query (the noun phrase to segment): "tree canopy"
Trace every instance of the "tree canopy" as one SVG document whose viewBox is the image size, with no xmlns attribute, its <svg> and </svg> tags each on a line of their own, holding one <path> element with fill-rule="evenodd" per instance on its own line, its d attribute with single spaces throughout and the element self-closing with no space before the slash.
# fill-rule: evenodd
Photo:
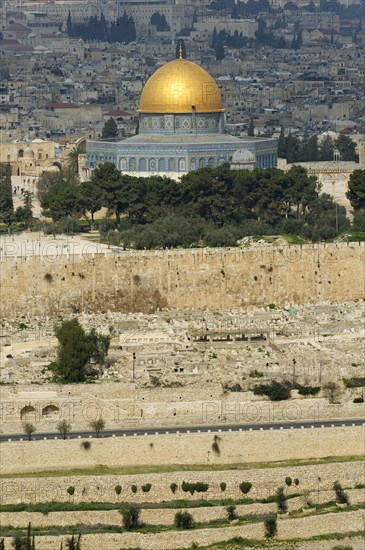
<svg viewBox="0 0 365 550">
<path fill-rule="evenodd" d="M 349 182 L 348 190 L 346 196 L 349 200 L 352 206 L 356 210 L 365 209 L 365 169 L 358 169 L 354 170 L 350 177 Z"/>
<path fill-rule="evenodd" d="M 85 381 L 86 375 L 86 368 L 89 362 L 92 360 L 99 364 L 103 363 L 108 352 L 110 342 L 110 338 L 107 336 L 98 335 L 94 328 L 87 334 L 76 318 L 63 323 L 55 328 L 55 334 L 58 340 L 57 357 L 53 367 L 56 378 L 63 382 L 72 383 Z"/>
<path fill-rule="evenodd" d="M 6 226 L 10 227 L 13 220 L 14 212 L 12 195 L 11 176 L 11 168 L 10 164 L 0 164 L 0 219 Z"/>
</svg>

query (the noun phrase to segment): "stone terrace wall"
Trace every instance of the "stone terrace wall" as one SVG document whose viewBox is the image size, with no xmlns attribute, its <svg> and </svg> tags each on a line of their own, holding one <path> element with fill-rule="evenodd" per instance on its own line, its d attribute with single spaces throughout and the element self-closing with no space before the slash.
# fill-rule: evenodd
<svg viewBox="0 0 365 550">
<path fill-rule="evenodd" d="M 83 535 L 82 540 L 82 548 L 86 550 L 103 549 L 113 549 L 139 547 L 145 550 L 163 550 L 177 548 L 190 548 L 193 542 L 202 545 L 208 545 L 217 542 L 222 542 L 234 537 L 240 537 L 259 540 L 264 539 L 264 523 L 255 523 L 239 526 L 233 526 L 222 528 L 200 529 L 192 531 L 169 531 L 156 534 L 129 533 L 97 535 Z M 300 536 L 311 537 L 322 534 L 358 532 L 363 531 L 364 519 L 364 513 L 362 509 L 354 512 L 335 513 L 318 516 L 294 519 L 278 519 L 278 539 L 291 539 Z M 35 537 L 37 550 L 54 549 L 59 548 L 60 538 L 54 537 Z M 9 539 L 6 539 L 6 550 L 11 548 Z"/>
<path fill-rule="evenodd" d="M 183 499 L 191 501 L 211 499 L 231 498 L 236 500 L 243 497 L 238 485 L 243 481 L 252 482 L 252 488 L 247 496 L 254 499 L 261 499 L 274 495 L 278 487 L 284 486 L 287 494 L 311 491 L 311 499 L 315 502 L 334 500 L 333 484 L 336 479 L 349 494 L 351 503 L 359 502 L 354 493 L 363 492 L 363 489 L 347 491 L 348 488 L 363 482 L 363 469 L 364 465 L 362 461 L 350 461 L 325 464 L 268 468 L 263 469 L 259 468 L 239 470 L 213 470 L 121 475 L 111 474 L 88 476 L 83 475 L 31 478 L 4 478 L 0 480 L 0 504 L 53 502 L 127 502 L 136 503 L 170 501 Z M 182 481 L 208 483 L 209 487 L 207 492 L 190 494 L 181 490 Z M 289 489 L 284 482 L 287 476 L 300 481 L 297 487 L 294 482 Z M 151 490 L 145 494 L 141 489 L 141 485 L 151 483 Z M 123 487 L 120 496 L 116 495 L 114 487 L 119 484 Z M 75 489 L 75 493 L 71 498 L 66 489 L 72 485 Z M 224 496 L 220 487 L 221 482 L 227 483 Z M 174 494 L 170 487 L 172 482 L 178 486 Z M 137 484 L 137 492 L 133 493 L 130 487 Z"/>
<path fill-rule="evenodd" d="M 313 303 L 336 300 L 340 302 L 364 297 L 364 243 L 328 244 L 238 249 L 205 249 L 139 252 L 122 252 L 117 254 L 73 255 L 61 257 L 43 256 L 8 256 L 0 263 L 1 277 L 1 316 L 9 318 L 19 315 L 50 315 L 75 312 L 138 311 L 151 312 L 159 308 L 182 308 L 223 309 L 246 307 L 252 305 L 261 307 L 273 303 L 277 305 Z"/>
<path fill-rule="evenodd" d="M 92 446 L 85 451 L 80 440 L 65 440 L 9 442 L 2 444 L 0 456 L 0 470 L 2 474 L 8 474 L 49 470 L 83 468 L 93 468 L 103 465 L 107 467 L 118 467 L 142 465 L 211 464 L 237 464 L 253 462 L 286 461 L 284 460 L 321 458 L 331 456 L 362 456 L 364 448 L 364 426 L 353 427 L 299 429 L 270 431 L 219 433 L 219 454 L 213 451 L 214 433 L 176 434 L 121 437 L 89 440 Z"/>
</svg>

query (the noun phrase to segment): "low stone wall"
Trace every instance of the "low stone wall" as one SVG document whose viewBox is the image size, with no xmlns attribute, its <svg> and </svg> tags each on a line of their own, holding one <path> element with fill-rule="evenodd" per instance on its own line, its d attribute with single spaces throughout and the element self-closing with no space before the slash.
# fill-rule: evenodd
<svg viewBox="0 0 365 550">
<path fill-rule="evenodd" d="M 90 430 L 90 421 L 101 416 L 106 422 L 107 429 L 140 428 L 156 426 L 221 424 L 228 423 L 276 422 L 299 422 L 304 420 L 319 421 L 332 418 L 363 418 L 365 414 L 365 405 L 360 403 L 329 404 L 326 398 L 299 398 L 278 402 L 274 402 L 254 396 L 252 392 L 233 393 L 222 396 L 222 390 L 203 390 L 179 388 L 173 391 L 161 388 L 148 392 L 129 388 L 129 394 L 123 396 L 124 391 L 122 387 L 119 398 L 115 398 L 112 388 L 107 396 L 109 388 L 103 388 L 103 384 L 94 386 L 92 391 L 84 385 L 80 397 L 80 386 L 68 385 L 60 390 L 52 385 L 38 390 L 24 388 L 20 396 L 17 387 L 11 388 L 4 386 L 2 390 L 2 403 L 0 409 L 0 429 L 4 434 L 22 433 L 24 421 L 32 422 L 39 432 L 57 431 L 57 425 L 62 418 L 71 423 L 73 431 Z M 44 414 L 51 405 L 53 412 L 48 415 Z"/>
<path fill-rule="evenodd" d="M 207 545 L 228 540 L 234 537 L 240 537 L 257 540 L 262 540 L 264 536 L 264 523 L 256 523 L 239 526 L 232 526 L 220 528 L 200 529 L 189 531 L 169 531 L 156 534 L 126 533 L 118 534 L 86 535 L 82 536 L 82 550 L 92 550 L 96 548 L 112 550 L 122 548 L 134 548 L 139 547 L 145 550 L 162 550 L 182 548 L 191 548 L 193 542 L 199 545 Z M 365 516 L 362 511 L 323 514 L 325 515 L 293 519 L 278 519 L 278 539 L 292 539 L 301 536 L 309 537 L 334 533 L 341 533 L 358 532 L 363 530 Z M 52 550 L 59 547 L 61 537 L 35 537 L 37 550 Z M 10 539 L 6 539 L 6 550 L 10 550 Z"/>
</svg>

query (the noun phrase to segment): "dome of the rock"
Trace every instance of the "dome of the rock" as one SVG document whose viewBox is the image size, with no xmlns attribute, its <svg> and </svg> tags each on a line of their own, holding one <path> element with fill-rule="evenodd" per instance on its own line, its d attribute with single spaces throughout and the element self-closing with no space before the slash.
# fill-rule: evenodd
<svg viewBox="0 0 365 550">
<path fill-rule="evenodd" d="M 183 58 L 179 58 L 172 61 L 161 67 L 149 78 L 144 87 L 141 95 L 139 112 L 144 113 L 191 113 L 194 108 L 197 113 L 215 113 L 223 111 L 220 92 L 216 83 L 209 73 L 194 63 Z"/>
</svg>

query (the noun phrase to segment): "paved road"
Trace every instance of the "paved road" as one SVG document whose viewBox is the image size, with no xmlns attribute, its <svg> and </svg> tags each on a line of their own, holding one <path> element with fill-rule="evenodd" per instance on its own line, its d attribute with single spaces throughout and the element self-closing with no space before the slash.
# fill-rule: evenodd
<svg viewBox="0 0 365 550">
<path fill-rule="evenodd" d="M 177 426 L 154 428 L 126 428 L 103 431 L 99 436 L 100 438 L 111 437 L 176 434 L 206 433 L 258 431 L 279 430 L 326 428 L 357 426 L 365 426 L 365 419 L 347 419 L 326 420 L 318 421 L 282 422 L 260 423 L 198 425 L 190 426 Z M 32 440 L 44 440 L 63 439 L 59 432 L 36 433 L 32 434 Z M 67 435 L 67 439 L 88 438 L 92 438 L 96 437 L 95 432 L 89 431 L 73 431 Z M 10 434 L 8 435 L 0 434 L 0 442 L 5 443 L 11 441 L 19 441 L 28 439 L 25 434 Z"/>
</svg>

